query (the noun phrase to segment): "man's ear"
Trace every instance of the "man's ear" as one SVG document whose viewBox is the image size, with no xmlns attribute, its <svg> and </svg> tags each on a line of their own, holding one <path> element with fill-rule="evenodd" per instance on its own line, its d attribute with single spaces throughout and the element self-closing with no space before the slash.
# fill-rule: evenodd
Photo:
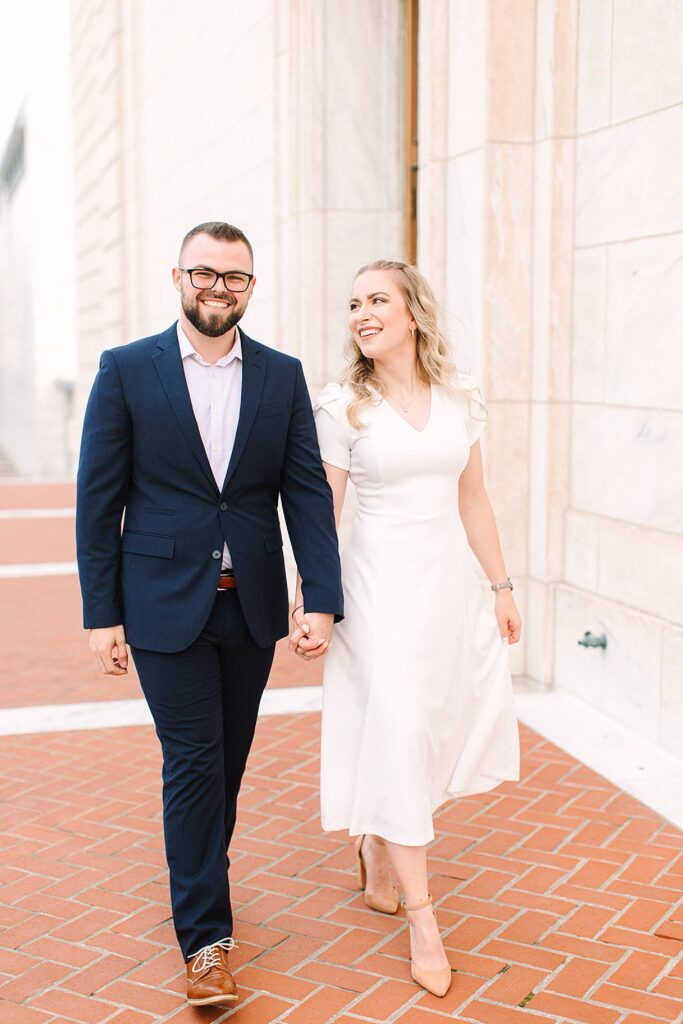
<svg viewBox="0 0 683 1024">
<path fill-rule="evenodd" d="M 178 267 L 173 267 L 171 272 L 173 283 L 175 288 L 179 293 L 181 290 L 181 272 Z"/>
</svg>

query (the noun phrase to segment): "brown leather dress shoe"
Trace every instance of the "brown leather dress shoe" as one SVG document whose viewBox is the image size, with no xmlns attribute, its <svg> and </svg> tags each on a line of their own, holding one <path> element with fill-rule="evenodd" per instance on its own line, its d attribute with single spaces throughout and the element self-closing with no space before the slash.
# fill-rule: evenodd
<svg viewBox="0 0 683 1024">
<path fill-rule="evenodd" d="M 229 938 L 204 947 L 191 957 L 187 964 L 187 996 L 189 1004 L 198 1006 L 222 1003 L 233 1005 L 238 1001 L 237 987 L 229 968 L 228 953 L 235 945 L 233 938 Z"/>
</svg>

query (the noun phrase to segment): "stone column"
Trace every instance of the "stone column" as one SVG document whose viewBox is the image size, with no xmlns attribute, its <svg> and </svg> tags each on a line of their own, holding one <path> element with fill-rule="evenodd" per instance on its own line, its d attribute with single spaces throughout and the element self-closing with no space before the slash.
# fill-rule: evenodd
<svg viewBox="0 0 683 1024">
<path fill-rule="evenodd" d="M 534 139 L 533 253 L 529 459 L 527 621 L 527 676 L 547 686 L 554 680 L 554 627 L 556 587 L 564 579 L 564 534 L 569 492 L 571 365 L 575 171 L 576 87 L 578 12 L 576 0 L 543 0 L 537 4 L 536 32 Z"/>
<path fill-rule="evenodd" d="M 402 257 L 402 139 L 403 25 L 400 6 L 391 0 L 350 0 L 342 5 L 331 0 L 291 0 L 275 6 L 278 109 L 276 124 L 276 163 L 280 172 L 276 206 L 276 240 L 277 335 L 287 339 L 287 349 L 302 358 L 313 393 L 340 373 L 347 317 L 347 300 L 354 272 L 362 263 L 381 257 Z"/>
</svg>

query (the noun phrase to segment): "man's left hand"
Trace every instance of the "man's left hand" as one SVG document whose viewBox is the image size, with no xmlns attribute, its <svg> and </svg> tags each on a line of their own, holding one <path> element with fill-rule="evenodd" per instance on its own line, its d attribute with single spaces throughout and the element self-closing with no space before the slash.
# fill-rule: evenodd
<svg viewBox="0 0 683 1024">
<path fill-rule="evenodd" d="M 312 612 L 308 613 L 301 609 L 296 612 L 294 626 L 289 638 L 289 650 L 308 661 L 314 660 L 324 655 L 329 648 L 334 620 L 334 616 L 330 614 Z"/>
</svg>

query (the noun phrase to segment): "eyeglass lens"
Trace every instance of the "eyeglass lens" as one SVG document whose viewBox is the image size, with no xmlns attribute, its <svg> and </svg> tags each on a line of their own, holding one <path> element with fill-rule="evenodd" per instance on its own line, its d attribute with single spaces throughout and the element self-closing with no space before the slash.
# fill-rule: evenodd
<svg viewBox="0 0 683 1024">
<path fill-rule="evenodd" d="M 206 269 L 194 269 L 188 271 L 192 285 L 198 289 L 212 289 L 220 277 L 222 279 L 227 289 L 233 292 L 244 292 L 248 287 L 251 279 L 249 274 L 237 272 L 227 272 L 223 274 Z"/>
</svg>

